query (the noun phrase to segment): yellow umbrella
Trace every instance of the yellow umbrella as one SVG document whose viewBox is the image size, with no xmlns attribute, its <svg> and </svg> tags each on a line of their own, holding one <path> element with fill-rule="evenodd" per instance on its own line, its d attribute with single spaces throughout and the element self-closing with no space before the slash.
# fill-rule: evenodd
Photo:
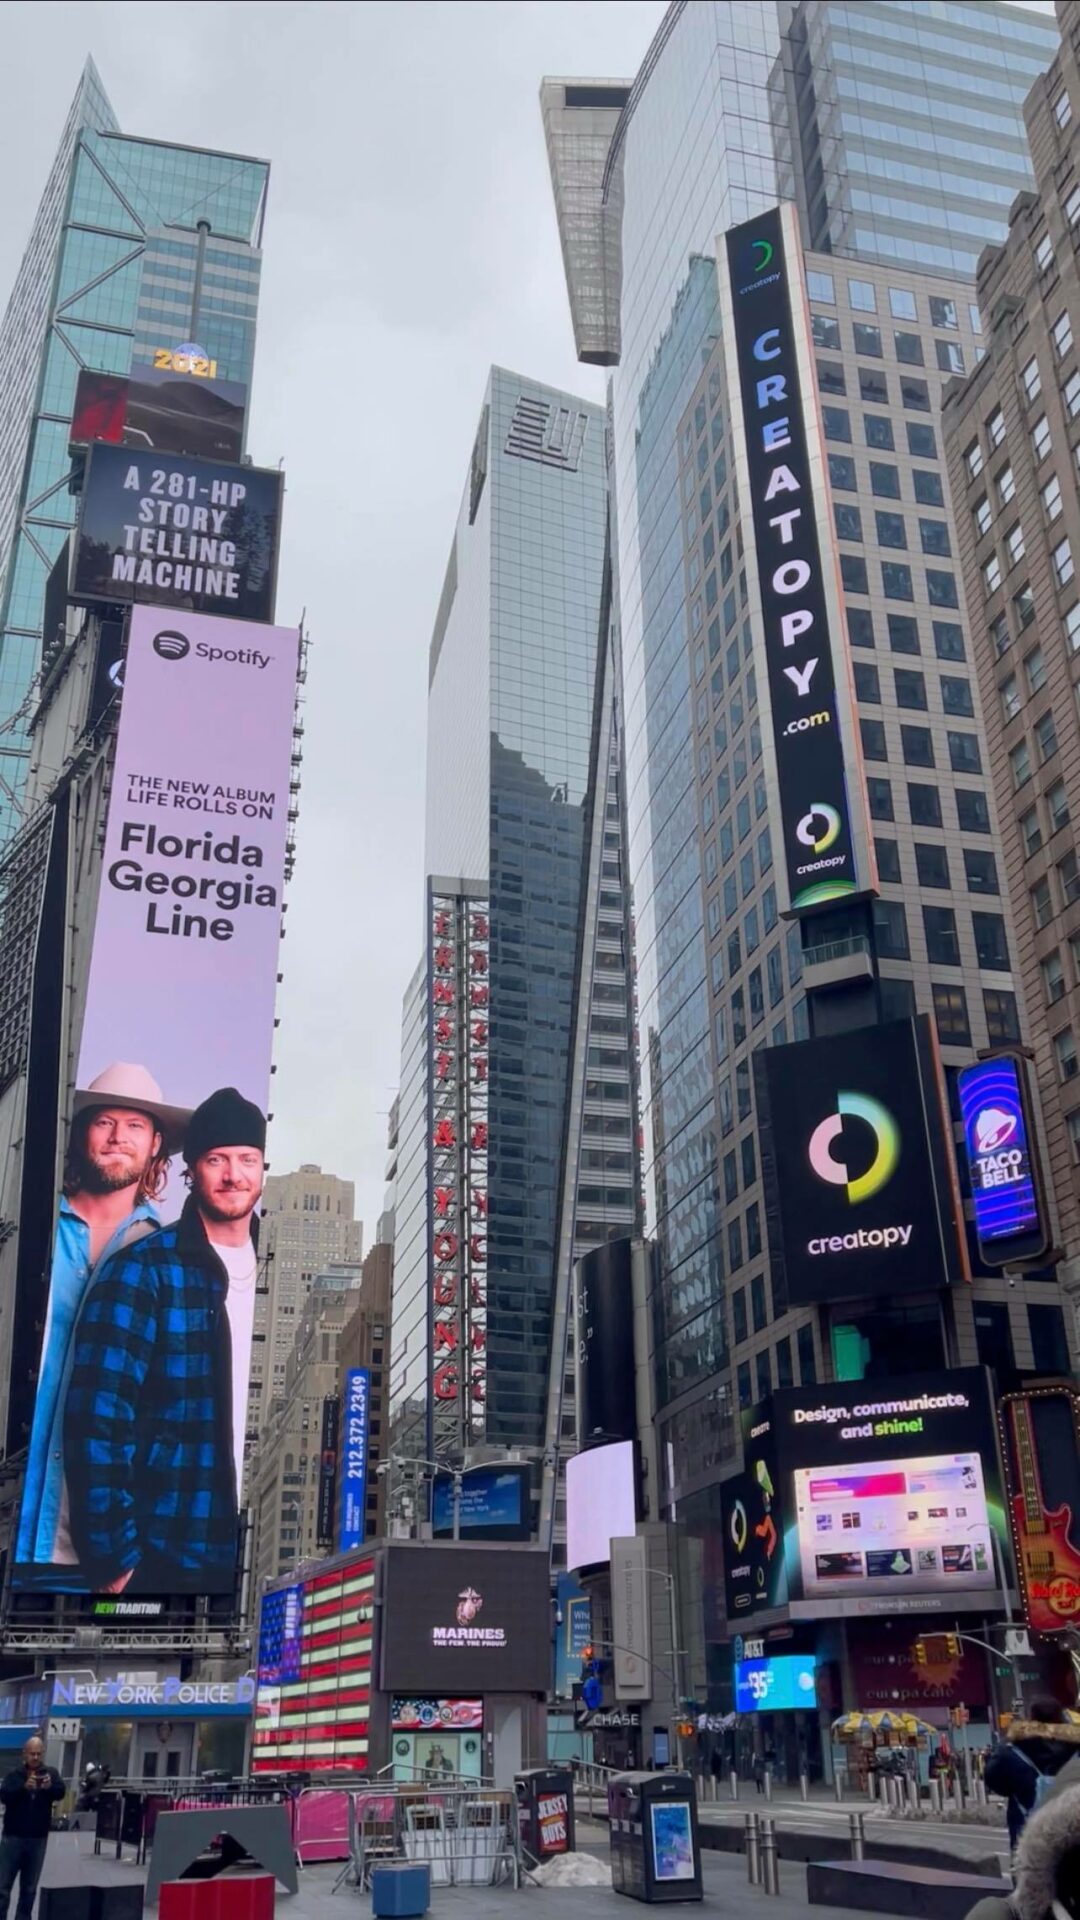
<svg viewBox="0 0 1080 1920">
<path fill-rule="evenodd" d="M 832 1732 L 839 1737 L 852 1736 L 867 1732 L 877 1733 L 882 1732 L 900 1733 L 908 1738 L 936 1737 L 938 1730 L 914 1715 L 906 1712 L 886 1709 L 869 1712 L 854 1711 L 840 1717 L 833 1723 Z"/>
</svg>

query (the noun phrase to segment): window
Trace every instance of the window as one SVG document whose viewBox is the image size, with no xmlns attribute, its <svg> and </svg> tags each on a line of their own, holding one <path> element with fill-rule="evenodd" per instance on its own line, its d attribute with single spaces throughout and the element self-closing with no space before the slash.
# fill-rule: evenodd
<svg viewBox="0 0 1080 1920">
<path fill-rule="evenodd" d="M 1052 522 L 1062 513 L 1062 504 L 1060 483 L 1056 475 L 1052 475 L 1050 479 L 1041 490 L 1041 498 L 1048 521 Z"/>
<path fill-rule="evenodd" d="M 1046 683 L 1046 668 L 1041 646 L 1036 646 L 1024 659 L 1024 670 L 1029 694 L 1037 693 Z"/>
<path fill-rule="evenodd" d="M 998 475 L 996 483 L 1000 501 L 1003 505 L 1011 502 L 1015 495 L 1015 478 L 1011 465 L 1007 465 Z"/>
<path fill-rule="evenodd" d="M 849 643 L 853 646 L 874 648 L 875 640 L 872 616 L 868 610 L 849 606 L 845 609 Z"/>
<path fill-rule="evenodd" d="M 924 423 L 906 422 L 906 435 L 910 454 L 915 458 L 936 459 L 937 453 L 935 433 L 933 427 Z"/>
<path fill-rule="evenodd" d="M 827 272 L 812 270 L 807 273 L 808 294 L 811 299 L 823 301 L 831 304 L 835 304 L 835 294 L 833 276 Z"/>
<path fill-rule="evenodd" d="M 943 709 L 946 714 L 957 717 L 974 717 L 972 692 L 970 683 L 966 678 L 943 675 L 940 682 Z"/>
<path fill-rule="evenodd" d="M 924 767 L 932 767 L 935 763 L 932 737 L 928 728 L 906 725 L 902 725 L 900 730 L 904 762 L 908 765 Z"/>
<path fill-rule="evenodd" d="M 916 1012 L 916 1003 L 913 983 L 909 980 L 890 978 L 884 975 L 879 982 L 882 1017 L 887 1020 L 913 1018 Z"/>
<path fill-rule="evenodd" d="M 748 1327 L 745 1288 L 738 1288 L 732 1296 L 733 1322 L 733 1328 L 735 1343 L 740 1344 L 748 1338 Z M 726 1157 L 733 1161 L 734 1156 L 730 1155 Z"/>
<path fill-rule="evenodd" d="M 1044 928 L 1053 917 L 1053 904 L 1048 877 L 1044 876 L 1030 889 L 1029 896 L 1034 923 L 1037 930 Z"/>
<path fill-rule="evenodd" d="M 986 850 L 965 848 L 963 853 L 968 892 L 993 895 L 1000 894 L 994 854 Z"/>
<path fill-rule="evenodd" d="M 935 328 L 954 330 L 958 328 L 958 319 L 956 306 L 953 300 L 947 297 L 929 296 L 931 325 Z"/>
<path fill-rule="evenodd" d="M 1053 1037 L 1053 1044 L 1057 1069 L 1060 1081 L 1066 1082 L 1077 1076 L 1078 1063 L 1075 1039 L 1071 1027 L 1067 1027 Z"/>
<path fill-rule="evenodd" d="M 1041 376 L 1037 359 L 1034 355 L 1024 366 L 1021 371 L 1021 378 L 1028 403 L 1034 401 L 1041 391 Z"/>
<path fill-rule="evenodd" d="M 1059 951 L 1055 949 L 1049 956 L 1041 961 L 1040 968 L 1045 999 L 1048 1005 L 1053 1005 L 1065 995 L 1066 985 L 1063 965 Z"/>
<path fill-rule="evenodd" d="M 1034 598 L 1029 582 L 1024 584 L 1012 598 L 1012 604 L 1019 629 L 1023 631 L 1026 627 L 1035 617 Z"/>
<path fill-rule="evenodd" d="M 882 561 L 881 566 L 883 592 L 885 597 L 907 601 L 914 600 L 911 567 L 904 563 Z"/>
<path fill-rule="evenodd" d="M 880 705 L 880 690 L 878 670 L 873 664 L 858 662 L 853 667 L 855 692 L 858 700 Z"/>
<path fill-rule="evenodd" d="M 854 491 L 857 486 L 855 463 L 851 457 L 829 453 L 828 458 L 830 484 L 837 490 Z"/>
<path fill-rule="evenodd" d="M 1054 254 L 1053 245 L 1049 235 L 1045 233 L 1040 238 L 1034 250 L 1035 259 L 1040 273 L 1045 273 L 1054 264 Z"/>
<path fill-rule="evenodd" d="M 1041 764 L 1045 764 L 1057 751 L 1056 725 L 1052 709 L 1048 709 L 1036 722 L 1033 730 Z"/>
<path fill-rule="evenodd" d="M 815 1359 L 814 1335 L 812 1323 L 800 1327 L 796 1336 L 801 1384 L 806 1385 L 814 1384 L 817 1378 Z"/>
<path fill-rule="evenodd" d="M 883 762 L 888 758 L 884 724 L 880 721 L 861 716 L 859 723 L 864 758 L 870 761 Z"/>
<path fill-rule="evenodd" d="M 846 383 L 843 365 L 819 359 L 816 364 L 817 368 L 818 384 L 821 392 L 842 395 L 846 394 Z"/>
<path fill-rule="evenodd" d="M 1069 377 L 1062 389 L 1062 394 L 1068 416 L 1075 419 L 1080 412 L 1080 371 L 1074 371 Z"/>
<path fill-rule="evenodd" d="M 869 777 L 866 782 L 869 808 L 872 819 L 890 821 L 895 819 L 891 785 L 888 780 L 878 777 Z"/>
<path fill-rule="evenodd" d="M 1070 850 L 1058 864 L 1057 869 L 1063 902 L 1066 908 L 1076 903 L 1080 896 L 1080 871 L 1075 850 Z"/>
<path fill-rule="evenodd" d="M 863 321 L 854 321 L 853 326 L 855 352 L 860 355 L 878 357 L 882 357 L 882 335 L 878 326 Z"/>
<path fill-rule="evenodd" d="M 842 540 L 855 541 L 862 541 L 861 513 L 858 507 L 847 503 L 834 503 L 834 520 L 837 537 Z"/>
<path fill-rule="evenodd" d="M 955 794 L 958 824 L 962 831 L 971 832 L 990 833 L 991 827 L 987 797 L 982 791 L 957 788 Z"/>
<path fill-rule="evenodd" d="M 906 548 L 907 544 L 904 519 L 901 514 L 876 510 L 875 517 L 878 541 L 881 546 L 896 548 Z"/>
<path fill-rule="evenodd" d="M 1008 722 L 1015 718 L 1022 710 L 1023 700 L 1016 675 L 1011 673 L 999 688 L 999 693 L 1004 721 Z"/>
<path fill-rule="evenodd" d="M 1055 120 L 1059 128 L 1064 129 L 1069 123 L 1072 117 L 1072 112 L 1070 98 L 1067 90 L 1063 90 L 1056 98 L 1053 105 L 1053 112 Z"/>
<path fill-rule="evenodd" d="M 1063 1312 L 1058 1305 L 1031 1304 L 1027 1308 L 1035 1371 L 1042 1374 L 1068 1374 L 1071 1366 Z"/>
<path fill-rule="evenodd" d="M 1069 226 L 1076 226 L 1080 221 L 1080 187 L 1073 187 L 1064 203 L 1064 209 Z"/>
<path fill-rule="evenodd" d="M 986 988 L 983 993 L 988 1035 L 992 1044 L 1019 1040 L 1020 1034 L 1017 1004 L 1015 994 L 1008 990 Z"/>
<path fill-rule="evenodd" d="M 1008 753 L 1014 791 L 1019 791 L 1031 777 L 1032 769 L 1029 746 L 1026 741 L 1021 741 Z"/>
<path fill-rule="evenodd" d="M 959 343 L 938 339 L 934 342 L 937 366 L 943 373 L 962 375 L 965 370 L 963 349 Z"/>
<path fill-rule="evenodd" d="M 860 396 L 865 403 L 887 405 L 889 400 L 887 380 L 883 372 L 875 369 L 859 368 L 859 382 Z"/>
<path fill-rule="evenodd" d="M 977 735 L 970 733 L 947 730 L 947 741 L 951 766 L 953 771 L 963 773 L 981 773 L 981 759 Z"/>
<path fill-rule="evenodd" d="M 941 477 L 936 471 L 923 469 L 913 469 L 914 496 L 919 504 L 941 507 L 945 505 L 943 485 Z"/>
<path fill-rule="evenodd" d="M 926 579 L 928 597 L 932 606 L 938 607 L 957 608 L 959 604 L 956 580 L 954 575 L 948 571 L 926 568 Z"/>
<path fill-rule="evenodd" d="M 1080 601 L 1066 611 L 1063 621 L 1064 628 L 1070 651 L 1075 652 L 1080 649 Z"/>
<path fill-rule="evenodd" d="M 921 671 L 906 669 L 894 669 L 894 677 L 897 705 L 903 708 L 922 710 L 927 710 L 927 701 L 925 677 Z"/>
<path fill-rule="evenodd" d="M 974 479 L 982 472 L 984 463 L 982 448 L 977 439 L 969 444 L 963 456 L 969 479 Z"/>
<path fill-rule="evenodd" d="M 999 659 L 1011 647 L 1012 639 L 1006 614 L 1001 613 L 989 624 L 989 635 L 994 648 L 995 657 Z"/>
<path fill-rule="evenodd" d="M 990 446 L 995 447 L 1001 444 L 1005 437 L 1006 429 L 1003 414 L 999 407 L 986 421 L 986 431 Z"/>
<path fill-rule="evenodd" d="M 987 496 L 983 495 L 975 505 L 972 515 L 975 524 L 977 537 L 982 537 L 989 531 L 992 524 L 992 513 Z"/>
<path fill-rule="evenodd" d="M 898 842 L 894 839 L 875 836 L 874 843 L 879 878 L 883 883 L 902 884 L 902 879 Z"/>
<path fill-rule="evenodd" d="M 776 1365 L 777 1383 L 780 1388 L 791 1387 L 794 1383 L 794 1372 L 790 1336 L 786 1336 L 777 1342 L 776 1351 Z"/>
<path fill-rule="evenodd" d="M 889 287 L 890 311 L 893 317 L 899 319 L 918 320 L 918 313 L 915 295 L 908 289 L 900 289 Z"/>
<path fill-rule="evenodd" d="M 825 439 L 836 442 L 851 443 L 850 415 L 846 409 L 825 406 L 821 409 Z"/>
<path fill-rule="evenodd" d="M 1037 463 L 1042 461 L 1051 450 L 1051 435 L 1046 416 L 1042 415 L 1035 423 L 1031 431 L 1031 436 L 1034 454 Z"/>
<path fill-rule="evenodd" d="M 1003 917 L 998 913 L 979 911 L 972 911 L 972 925 L 978 962 L 981 968 L 992 970 L 1009 971 L 1009 959 Z"/>
<path fill-rule="evenodd" d="M 1063 780 L 1057 780 L 1047 792 L 1046 797 L 1052 833 L 1056 833 L 1070 822 L 1070 809 L 1066 787 Z"/>
<path fill-rule="evenodd" d="M 873 903 L 873 912 L 879 957 L 906 960 L 910 955 L 905 909 L 901 903 L 878 898 Z"/>
<path fill-rule="evenodd" d="M 1066 1115 L 1066 1121 L 1074 1162 L 1080 1165 L 1080 1107 Z"/>
<path fill-rule="evenodd" d="M 948 621 L 934 620 L 932 626 L 936 654 L 939 659 L 953 661 L 965 661 L 966 655 L 962 629 L 958 623 Z"/>
<path fill-rule="evenodd" d="M 894 439 L 892 423 L 888 417 L 864 414 L 864 431 L 867 446 L 873 450 L 894 450 Z"/>
<path fill-rule="evenodd" d="M 1021 523 L 1017 520 L 1006 533 L 1005 542 L 1010 566 L 1017 564 L 1024 557 L 1025 546 Z"/>
<path fill-rule="evenodd" d="M 1064 585 L 1073 578 L 1074 568 L 1069 540 L 1065 539 L 1054 548 L 1052 558 L 1056 581 L 1059 587 Z"/>
<path fill-rule="evenodd" d="M 811 324 L 812 336 L 815 346 L 829 350 L 841 351 L 841 335 L 838 321 L 835 317 L 813 312 L 811 316 Z"/>
<path fill-rule="evenodd" d="M 910 815 L 913 824 L 918 826 L 941 827 L 942 817 L 939 789 L 933 784 L 910 782 L 907 789 Z"/>
<path fill-rule="evenodd" d="M 960 965 L 960 957 L 954 909 L 924 905 L 922 910 L 929 962 L 933 965 Z"/>
<path fill-rule="evenodd" d="M 1051 328 L 1051 336 L 1054 342 L 1056 352 L 1059 359 L 1064 357 L 1071 349 L 1073 342 L 1072 328 L 1069 314 L 1066 309 L 1058 317 Z"/>
<path fill-rule="evenodd" d="M 872 492 L 875 496 L 900 499 L 899 471 L 893 464 L 871 461 L 869 467 Z"/>
<path fill-rule="evenodd" d="M 755 1361 L 756 1392 L 758 1400 L 768 1397 L 772 1392 L 771 1361 L 769 1351 L 765 1350 L 757 1354 Z"/>
<path fill-rule="evenodd" d="M 1001 586 L 1003 576 L 999 557 L 995 552 L 990 555 L 983 565 L 982 571 L 984 582 L 984 592 L 988 598 Z"/>
<path fill-rule="evenodd" d="M 891 650 L 907 654 L 918 654 L 920 650 L 917 620 L 913 617 L 894 614 L 888 614 L 887 619 Z"/>
<path fill-rule="evenodd" d="M 869 592 L 866 562 L 862 557 L 844 553 L 840 555 L 842 584 L 846 592 L 865 594 Z"/>
<path fill-rule="evenodd" d="M 971 1042 L 966 996 L 962 987 L 934 983 L 932 988 L 935 1018 L 939 1040 L 944 1044 L 969 1046 Z"/>
<path fill-rule="evenodd" d="M 876 312 L 876 293 L 872 283 L 849 278 L 848 285 L 850 307 L 855 311 Z"/>
<path fill-rule="evenodd" d="M 1026 858 L 1030 858 L 1042 846 L 1042 830 L 1037 808 L 1031 807 L 1020 816 L 1018 824 Z"/>
<path fill-rule="evenodd" d="M 915 842 L 916 867 L 919 882 L 923 887 L 946 889 L 950 887 L 950 880 L 947 856 L 944 848 L 926 843 Z"/>
<path fill-rule="evenodd" d="M 921 337 L 917 334 L 897 330 L 894 334 L 894 345 L 897 359 L 901 364 L 916 365 L 924 365 L 924 357 Z"/>
<path fill-rule="evenodd" d="M 908 376 L 902 376 L 900 382 L 901 396 L 903 405 L 906 409 L 930 411 L 931 406 L 929 388 L 925 381 Z"/>
<path fill-rule="evenodd" d="M 744 1410 L 753 1404 L 753 1393 L 750 1363 L 745 1361 L 738 1363 L 737 1374 L 737 1390 L 739 1407 Z"/>
</svg>

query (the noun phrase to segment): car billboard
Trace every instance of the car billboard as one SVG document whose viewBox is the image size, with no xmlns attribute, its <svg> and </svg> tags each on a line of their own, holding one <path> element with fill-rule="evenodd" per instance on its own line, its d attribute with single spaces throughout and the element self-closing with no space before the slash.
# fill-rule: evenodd
<svg viewBox="0 0 1080 1920">
<path fill-rule="evenodd" d="M 144 451 L 159 451 L 238 463 L 242 457 L 247 395 L 244 385 L 195 375 L 177 369 L 174 355 L 156 354 L 154 364 L 135 363 L 127 376 L 83 368 L 79 373 L 69 441 L 74 449 L 100 441 Z"/>
<path fill-rule="evenodd" d="M 299 639 L 296 631 L 137 608 L 131 620 L 50 1279 L 38 1313 L 44 1328 L 13 1575 L 14 1586 L 68 1592 L 229 1594 L 235 1590 L 238 1507 L 258 1266 L 257 1220 L 264 1175 L 266 1120 L 286 852 Z"/>
</svg>

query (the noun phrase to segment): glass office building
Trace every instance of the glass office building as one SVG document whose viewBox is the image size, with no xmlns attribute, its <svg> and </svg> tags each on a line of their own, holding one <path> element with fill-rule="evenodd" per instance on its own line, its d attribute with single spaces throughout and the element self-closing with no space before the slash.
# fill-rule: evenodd
<svg viewBox="0 0 1080 1920">
<path fill-rule="evenodd" d="M 93 64 L 86 63 L 0 332 L 0 841 L 17 829 L 26 753 L 25 719 L 41 660 L 44 585 L 75 520 L 75 503 L 68 492 L 68 434 L 78 373 L 82 367 L 121 373 L 159 348 L 195 341 L 218 363 L 220 377 L 251 385 L 268 167 L 264 162 L 122 135 Z"/>
</svg>

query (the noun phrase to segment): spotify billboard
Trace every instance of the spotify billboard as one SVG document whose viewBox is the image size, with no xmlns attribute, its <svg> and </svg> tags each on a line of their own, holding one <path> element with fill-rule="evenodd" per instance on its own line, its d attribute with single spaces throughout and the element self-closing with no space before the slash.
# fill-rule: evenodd
<svg viewBox="0 0 1080 1920">
<path fill-rule="evenodd" d="M 785 1275 L 788 1304 L 937 1289 L 959 1278 L 968 1278 L 960 1197 L 948 1134 L 945 1097 L 932 1022 L 922 1016 L 759 1052 L 754 1058 L 763 1135 L 762 1154 L 774 1266 Z"/>
<path fill-rule="evenodd" d="M 720 287 L 728 365 L 738 372 L 732 396 L 733 440 L 742 496 L 750 502 L 754 538 L 746 553 L 747 581 L 766 672 L 759 675 L 770 789 L 779 795 L 787 902 L 794 911 L 812 909 L 874 886 L 875 878 L 839 589 L 838 561 L 829 511 L 821 427 L 816 404 L 809 322 L 794 207 L 775 207 L 727 233 Z"/>
</svg>

